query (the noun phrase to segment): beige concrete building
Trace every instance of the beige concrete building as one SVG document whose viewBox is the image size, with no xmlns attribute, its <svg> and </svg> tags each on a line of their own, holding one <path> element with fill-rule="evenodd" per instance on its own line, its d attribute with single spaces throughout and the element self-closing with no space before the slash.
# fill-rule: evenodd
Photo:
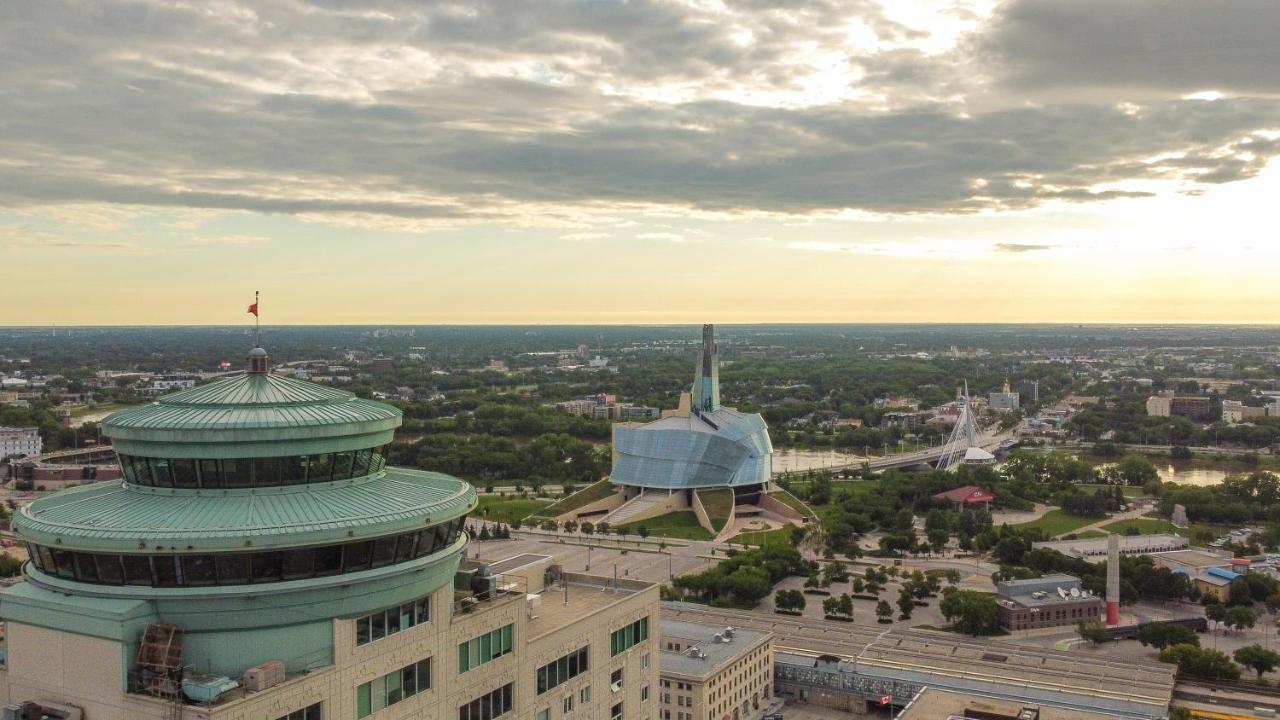
<svg viewBox="0 0 1280 720">
<path fill-rule="evenodd" d="M 334 662 L 305 673 L 290 673 L 277 684 L 254 692 L 245 681 L 208 705 L 176 704 L 127 687 L 132 659 L 121 642 L 13 623 L 6 625 L 6 664 L 0 671 L 0 699 L 9 704 L 31 699 L 47 707 L 80 708 L 83 720 L 321 720 L 373 718 L 377 720 L 485 720 L 501 718 L 516 720 L 657 720 L 658 642 L 650 632 L 658 618 L 658 592 L 655 584 L 575 574 L 544 584 L 551 557 L 525 555 L 489 566 L 500 590 L 487 599 L 445 585 L 408 607 L 398 606 L 377 614 L 332 621 Z M 200 682 L 198 657 L 186 679 Z"/>
<path fill-rule="evenodd" d="M 772 633 L 664 619 L 661 624 L 660 720 L 756 720 L 764 715 L 772 699 L 773 656 Z"/>
</svg>

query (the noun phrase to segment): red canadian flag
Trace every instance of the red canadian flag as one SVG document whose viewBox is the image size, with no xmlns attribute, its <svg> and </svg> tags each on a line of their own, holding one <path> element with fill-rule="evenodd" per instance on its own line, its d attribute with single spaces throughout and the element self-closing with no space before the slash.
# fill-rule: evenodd
<svg viewBox="0 0 1280 720">
<path fill-rule="evenodd" d="M 891 705 L 893 701 L 893 695 L 886 695 L 879 698 L 879 705 L 883 706 L 886 705 Z"/>
<path fill-rule="evenodd" d="M 256 302 L 249 306 L 247 312 L 253 314 L 257 317 L 258 315 L 258 303 Z"/>
</svg>

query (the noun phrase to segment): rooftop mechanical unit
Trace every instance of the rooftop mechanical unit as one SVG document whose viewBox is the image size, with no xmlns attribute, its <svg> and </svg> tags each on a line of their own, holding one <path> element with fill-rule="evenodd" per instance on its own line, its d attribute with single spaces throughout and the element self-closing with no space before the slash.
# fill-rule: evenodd
<svg viewBox="0 0 1280 720">
<path fill-rule="evenodd" d="M 284 663 L 280 661 L 270 661 L 247 669 L 242 678 L 242 684 L 248 691 L 259 692 L 284 682 L 286 675 L 286 671 Z"/>
</svg>

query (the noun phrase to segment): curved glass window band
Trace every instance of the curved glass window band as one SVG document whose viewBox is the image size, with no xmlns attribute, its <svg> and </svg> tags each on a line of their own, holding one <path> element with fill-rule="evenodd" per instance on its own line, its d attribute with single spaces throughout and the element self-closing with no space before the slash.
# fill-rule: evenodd
<svg viewBox="0 0 1280 720">
<path fill-rule="evenodd" d="M 208 488 L 213 489 L 271 487 L 317 483 L 361 477 L 379 472 L 386 466 L 383 448 L 378 447 L 345 452 L 282 457 L 224 459 L 169 459 L 118 455 L 124 477 L 128 483 L 144 486 L 186 489 Z"/>
<path fill-rule="evenodd" d="M 461 534 L 465 518 L 459 517 L 449 522 L 412 532 L 341 544 L 242 553 L 127 555 L 83 552 L 28 544 L 31 561 L 40 571 L 52 576 L 91 584 L 160 587 L 192 587 L 260 584 L 329 576 L 362 571 L 406 562 L 433 554 L 452 545 Z"/>
</svg>

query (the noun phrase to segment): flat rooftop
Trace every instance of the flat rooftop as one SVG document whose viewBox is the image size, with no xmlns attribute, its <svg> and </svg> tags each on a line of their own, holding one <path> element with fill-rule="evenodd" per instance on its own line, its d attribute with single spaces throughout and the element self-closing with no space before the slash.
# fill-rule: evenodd
<svg viewBox="0 0 1280 720">
<path fill-rule="evenodd" d="M 866 647 L 857 659 L 857 667 L 863 674 L 891 676 L 928 673 L 957 681 L 985 683 L 1002 682 L 1016 685 L 1027 691 L 1033 688 L 1054 693 L 1078 694 L 1148 705 L 1167 706 L 1171 699 L 1175 669 L 1169 665 L 1060 652 L 1043 649 L 943 637 L 909 631 L 889 633 Z"/>
<path fill-rule="evenodd" d="M 731 637 L 726 641 L 717 640 L 716 636 L 726 637 L 727 626 L 663 619 L 660 624 L 661 629 L 660 644 L 662 650 L 660 669 L 663 674 L 671 673 L 698 678 L 706 678 L 728 665 L 745 651 L 755 646 L 764 639 L 772 637 L 772 633 L 733 627 Z M 681 651 L 667 650 L 668 643 L 676 643 L 681 647 Z M 691 653 L 690 649 L 696 649 L 697 653 Z"/>
<path fill-rule="evenodd" d="M 1216 553 L 1208 550 L 1194 549 L 1186 549 L 1166 552 L 1151 553 L 1151 557 L 1158 565 L 1162 564 L 1174 569 L 1201 570 L 1206 568 L 1229 564 L 1231 560 L 1231 552 Z"/>
<path fill-rule="evenodd" d="M 563 582 L 549 586 L 539 594 L 540 598 L 526 629 L 531 640 L 573 624 L 580 622 L 585 618 L 633 597 L 646 590 L 657 587 L 656 583 L 574 573 L 565 573 Z"/>
<path fill-rule="evenodd" d="M 1172 534 L 1148 534 L 1150 535 L 1119 536 L 1119 551 L 1123 554 L 1150 554 L 1187 548 L 1189 544 L 1186 538 Z M 1084 559 L 1094 563 L 1104 561 L 1108 552 L 1108 539 L 1104 538 L 1044 541 L 1032 543 L 1033 549 L 1047 548 L 1055 550 L 1065 555 Z"/>
<path fill-rule="evenodd" d="M 898 716 L 898 720 L 961 720 L 975 715 L 966 713 L 977 711 L 983 718 L 1008 718 L 1012 720 L 1115 720 L 1115 714 L 1103 713 L 994 699 L 978 695 L 927 688 L 905 707 Z"/>
</svg>

